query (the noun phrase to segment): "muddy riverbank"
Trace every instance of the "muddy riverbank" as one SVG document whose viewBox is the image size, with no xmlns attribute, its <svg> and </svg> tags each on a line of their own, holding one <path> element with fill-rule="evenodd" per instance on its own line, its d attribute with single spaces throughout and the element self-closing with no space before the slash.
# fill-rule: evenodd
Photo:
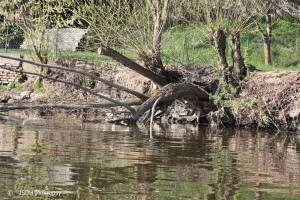
<svg viewBox="0 0 300 200">
<path fill-rule="evenodd" d="M 273 72 L 254 72 L 242 83 L 240 91 L 235 95 L 220 100 L 218 106 L 213 105 L 218 97 L 211 96 L 211 102 L 204 102 L 195 106 L 194 104 L 186 101 L 177 101 L 164 110 L 166 114 L 156 117 L 163 123 L 191 123 L 195 124 L 199 123 L 232 126 L 263 128 L 270 128 L 280 130 L 299 131 L 300 127 L 299 123 L 300 111 L 300 72 L 292 71 L 275 71 Z M 37 83 L 36 78 L 28 75 L 21 84 L 2 86 L 0 99 L 2 112 L 6 110 L 10 106 L 26 105 L 37 110 L 36 113 L 40 115 L 52 115 L 55 113 L 63 113 L 67 115 L 73 115 L 85 121 L 109 121 L 128 117 L 132 114 L 122 107 L 117 107 L 105 106 L 108 102 L 92 95 L 73 86 L 67 85 L 50 80 L 44 79 Z M 128 69 L 114 63 L 110 63 L 101 61 L 71 60 L 57 60 L 56 64 L 62 65 L 86 71 L 100 77 L 149 96 L 153 95 L 157 88 L 150 80 Z M 194 84 L 204 89 L 209 93 L 216 89 L 216 76 L 210 67 L 193 65 L 182 68 L 178 68 L 170 66 L 166 67 L 170 83 L 177 81 Z M 133 106 L 140 106 L 140 101 L 130 94 L 112 88 L 102 83 L 81 75 L 55 70 L 50 70 L 49 76 L 78 84 L 88 88 L 101 94 L 121 101 L 128 102 Z M 32 66 L 26 65 L 25 69 L 37 69 Z M 34 105 L 46 105 L 42 106 L 33 107 Z M 83 105 L 79 108 L 77 105 Z"/>
</svg>

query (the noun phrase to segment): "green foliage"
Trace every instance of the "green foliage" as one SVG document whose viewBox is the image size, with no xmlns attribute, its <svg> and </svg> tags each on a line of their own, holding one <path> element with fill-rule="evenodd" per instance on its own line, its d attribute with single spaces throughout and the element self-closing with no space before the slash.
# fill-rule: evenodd
<svg viewBox="0 0 300 200">
<path fill-rule="evenodd" d="M 78 45 L 77 50 L 81 51 L 90 52 L 97 52 L 98 47 L 99 49 L 100 42 L 97 38 L 97 36 L 95 32 L 92 31 L 94 30 L 89 30 L 87 34 L 85 35 L 84 35 L 83 39 L 81 39 Z"/>
<path fill-rule="evenodd" d="M 194 24 L 186 25 L 179 25 L 175 27 L 167 29 L 163 35 L 164 41 L 162 44 L 162 56 L 164 64 L 183 65 L 181 64 L 198 63 L 204 65 L 208 65 L 215 64 L 216 60 L 213 49 L 211 47 L 210 41 L 206 37 L 203 31 L 199 31 L 198 29 L 195 29 L 195 25 L 200 26 L 198 22 Z"/>
<path fill-rule="evenodd" d="M 249 47 L 245 47 L 244 50 L 243 56 L 244 60 L 244 64 L 247 66 L 251 65 L 250 64 L 250 62 L 249 58 L 250 60 L 249 53 Z"/>
<path fill-rule="evenodd" d="M 219 93 L 215 94 L 210 94 L 210 99 L 214 101 L 214 103 L 218 108 L 218 115 L 217 117 L 221 118 L 227 115 L 233 116 L 236 121 L 236 125 L 241 125 L 245 118 L 250 117 L 247 115 L 254 115 L 254 119 L 249 120 L 255 121 L 261 125 L 269 125 L 269 117 L 258 99 L 250 99 L 236 96 L 237 90 L 238 88 L 231 85 L 231 84 L 221 80 L 221 76 L 217 77 L 217 78 L 221 87 Z M 239 84 L 241 86 L 248 80 L 252 77 L 253 73 L 249 73 L 242 82 L 241 80 Z M 242 112 L 250 112 L 247 114 Z"/>
<path fill-rule="evenodd" d="M 291 33 L 285 33 L 285 36 L 274 36 L 272 42 L 271 49 L 272 65 L 265 66 L 264 61 L 264 55 L 263 42 L 261 36 L 256 36 L 250 35 L 249 48 L 247 48 L 247 39 L 248 37 L 245 32 L 241 39 L 242 45 L 244 52 L 245 63 L 249 64 L 254 65 L 257 69 L 265 71 L 284 70 L 300 70 L 300 51 L 297 51 L 296 46 L 297 42 L 299 47 L 300 41 L 300 34 L 297 41 L 297 37 L 295 37 L 295 30 Z"/>
<path fill-rule="evenodd" d="M 4 23 L 0 23 L 0 43 L 3 43 L 3 46 L 6 42 L 7 39 L 7 48 L 12 48 L 18 45 L 24 39 L 23 37 L 23 33 L 22 29 L 21 29 L 17 26 L 12 26 L 8 23 L 4 21 Z"/>
<path fill-rule="evenodd" d="M 7 90 L 11 90 L 11 89 L 15 88 L 15 83 L 13 82 L 9 82 L 7 86 L 6 87 Z"/>
<path fill-rule="evenodd" d="M 91 86 L 95 83 L 94 82 L 93 80 L 89 78 L 89 80 L 88 78 L 85 82 L 87 86 L 88 85 L 89 87 L 93 87 Z"/>
<path fill-rule="evenodd" d="M 296 33 L 295 31 L 296 28 L 298 24 L 298 22 L 294 19 L 288 16 L 284 15 L 279 15 L 278 18 L 274 19 L 273 24 L 273 34 L 275 37 L 278 36 L 286 36 L 286 34 L 291 34 Z M 294 35 L 297 36 L 296 34 Z"/>
<path fill-rule="evenodd" d="M 21 83 L 19 81 L 16 85 L 15 83 L 15 87 L 17 90 L 21 90 Z"/>
<path fill-rule="evenodd" d="M 244 32 L 241 36 L 241 44 L 244 61 L 247 66 L 252 65 L 256 67 L 257 69 L 265 71 L 284 70 L 300 70 L 300 51 L 297 51 L 296 47 L 300 48 L 300 31 L 298 32 L 298 36 L 296 36 L 297 28 L 294 24 L 289 24 L 288 30 L 294 30 L 289 32 L 283 32 L 282 35 L 274 36 L 272 42 L 272 49 L 271 49 L 273 64 L 269 66 L 265 66 L 264 61 L 264 56 L 263 41 L 260 35 L 250 30 Z M 206 29 L 195 29 L 196 26 L 203 27 L 200 23 L 196 24 L 191 23 L 190 25 L 182 25 L 172 28 L 164 33 L 165 40 L 162 45 L 163 59 L 165 64 L 181 65 L 183 64 L 196 63 L 202 65 L 212 65 L 216 63 L 216 57 L 209 40 L 204 33 Z M 226 56 L 230 65 L 232 63 L 231 54 L 231 45 L 227 45 Z M 230 44 L 230 38 L 227 38 L 227 44 Z M 185 39 L 185 47 L 182 51 L 183 45 Z M 279 23 L 281 19 L 277 19 L 278 23 Z M 183 54 L 184 60 L 181 59 Z M 276 28 L 273 29 L 276 33 Z"/>
<path fill-rule="evenodd" d="M 34 82 L 33 87 L 33 89 L 35 93 L 44 93 L 45 91 L 45 90 L 42 86 L 41 80 L 39 78 Z"/>
<path fill-rule="evenodd" d="M 261 110 L 261 118 L 264 123 L 264 124 L 268 124 L 269 120 L 268 121 L 268 117 L 265 110 Z"/>
<path fill-rule="evenodd" d="M 259 102 L 257 99 L 253 99 L 249 102 L 247 102 L 247 106 L 250 107 L 254 106 L 254 105 L 259 103 Z"/>
</svg>

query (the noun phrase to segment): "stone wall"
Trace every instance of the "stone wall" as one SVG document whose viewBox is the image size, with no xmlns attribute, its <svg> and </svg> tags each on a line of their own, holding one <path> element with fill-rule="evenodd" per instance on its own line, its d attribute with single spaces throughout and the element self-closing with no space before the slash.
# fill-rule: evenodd
<svg viewBox="0 0 300 200">
<path fill-rule="evenodd" d="M 0 68 L 0 83 L 3 84 L 7 84 L 12 82 L 15 83 L 19 81 L 21 77 L 21 75 L 17 73 L 11 71 L 5 70 Z M 15 61 L 3 58 L 0 58 L 0 65 L 7 65 L 11 67 L 13 67 L 19 70 L 20 69 L 22 68 L 21 64 L 19 61 Z M 22 57 L 18 54 L 8 54 L 9 56 L 18 58 Z M 1 55 L 7 55 L 5 54 L 0 54 Z"/>
<path fill-rule="evenodd" d="M 71 28 L 61 28 L 59 29 L 50 29 L 46 30 L 46 33 L 44 37 L 48 39 L 43 42 L 48 44 L 49 49 L 53 50 L 62 51 L 76 51 L 76 47 L 77 47 L 80 41 L 87 32 L 88 32 L 87 29 Z M 23 44 L 19 47 L 22 49 L 32 49 L 32 44 L 29 40 L 24 40 Z M 40 34 L 38 34 L 35 39 L 38 41 L 41 40 L 38 38 L 41 38 Z"/>
</svg>

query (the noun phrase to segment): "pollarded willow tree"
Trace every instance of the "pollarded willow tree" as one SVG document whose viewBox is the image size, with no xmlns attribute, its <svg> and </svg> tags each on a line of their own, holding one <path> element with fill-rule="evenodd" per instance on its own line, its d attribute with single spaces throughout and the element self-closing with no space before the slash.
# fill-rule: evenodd
<svg viewBox="0 0 300 200">
<path fill-rule="evenodd" d="M 72 10 L 73 16 L 71 20 L 77 23 L 82 20 L 89 25 L 89 29 L 94 33 L 99 46 L 98 54 L 107 56 L 147 78 L 153 81 L 160 89 L 157 93 L 144 102 L 132 116 L 130 122 L 136 122 L 140 116 L 150 109 L 155 102 L 159 100 L 160 104 L 172 103 L 176 99 L 182 97 L 186 97 L 199 100 L 208 100 L 208 95 L 204 90 L 193 85 L 178 83 L 169 83 L 165 73 L 164 67 L 161 56 L 161 45 L 163 41 L 163 33 L 166 27 L 167 21 L 173 9 L 178 2 L 174 0 L 163 0 L 107 1 L 102 0 L 94 1 L 80 1 L 75 0 L 66 2 L 67 11 L 69 12 L 71 7 L 76 8 Z M 136 54 L 141 62 L 139 63 L 112 48 L 113 45 L 122 45 Z"/>
<path fill-rule="evenodd" d="M 169 12 L 168 10 L 172 0 L 154 1 L 150 0 L 146 1 L 132 1 L 128 0 L 122 1 L 107 1 L 103 0 L 93 1 L 80 1 L 74 0 L 72 1 L 66 1 L 66 7 L 73 7 L 73 10 L 67 9 L 65 10 L 73 12 L 73 18 L 69 20 L 77 23 L 81 21 L 87 23 L 90 31 L 94 33 L 93 37 L 98 43 L 99 48 L 98 53 L 109 57 L 150 79 L 161 87 L 167 84 L 167 82 L 163 76 L 164 69 L 161 58 L 161 44 L 163 31 L 165 27 Z M 117 45 L 121 46 L 132 52 L 134 52 L 142 62 L 143 66 L 135 62 L 119 52 L 115 51 L 112 47 Z"/>
<path fill-rule="evenodd" d="M 193 0 L 185 0 L 181 2 L 182 6 L 180 6 L 183 10 L 181 11 L 183 16 L 186 16 L 188 11 L 188 16 L 192 16 L 193 19 L 200 22 L 194 26 L 200 30 L 205 29 L 204 34 L 205 32 L 207 38 L 211 41 L 212 46 L 216 54 L 217 60 L 218 71 L 221 77 L 221 82 L 229 83 L 236 87 L 239 81 L 245 77 L 246 73 L 246 68 L 242 54 L 240 38 L 241 33 L 253 24 L 253 17 L 258 13 L 254 10 L 258 6 L 257 3 L 261 0 L 205 0 L 201 1 Z M 233 67 L 229 67 L 228 61 L 226 57 L 227 39 L 230 35 L 231 40 L 231 44 Z"/>
</svg>

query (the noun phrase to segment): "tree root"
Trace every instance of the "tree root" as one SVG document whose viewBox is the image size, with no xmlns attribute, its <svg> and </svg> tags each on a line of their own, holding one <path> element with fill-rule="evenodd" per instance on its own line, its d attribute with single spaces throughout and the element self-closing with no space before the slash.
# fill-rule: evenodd
<svg viewBox="0 0 300 200">
<path fill-rule="evenodd" d="M 159 99 L 159 101 L 158 106 L 163 104 L 168 105 L 172 104 L 176 99 L 181 98 L 192 101 L 194 104 L 199 106 L 201 101 L 207 101 L 209 100 L 209 96 L 207 92 L 203 89 L 194 85 L 185 83 L 174 83 L 166 86 L 160 90 L 141 105 L 137 110 L 131 117 L 129 121 L 130 124 L 135 124 L 143 114 L 153 107 L 153 106 L 158 99 Z"/>
<path fill-rule="evenodd" d="M 150 138 L 153 138 L 153 118 L 155 113 L 155 109 L 157 105 L 161 99 L 161 97 L 159 97 L 154 103 L 152 108 L 150 120 Z"/>
</svg>

